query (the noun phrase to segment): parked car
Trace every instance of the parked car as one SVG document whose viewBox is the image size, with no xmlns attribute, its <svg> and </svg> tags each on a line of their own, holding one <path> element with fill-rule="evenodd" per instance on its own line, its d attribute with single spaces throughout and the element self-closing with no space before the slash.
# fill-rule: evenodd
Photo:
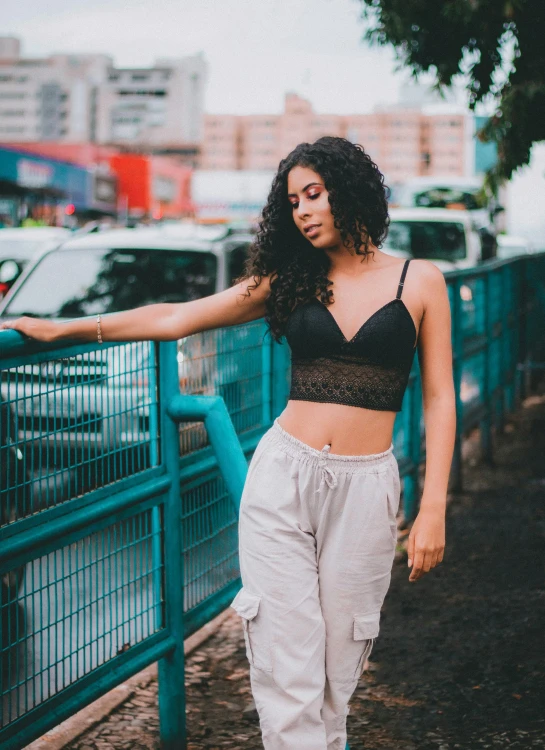
<svg viewBox="0 0 545 750">
<path fill-rule="evenodd" d="M 390 226 L 384 248 L 384 252 L 405 257 L 423 258 L 431 261 L 444 271 L 470 267 L 494 255 L 494 248 L 489 246 L 494 244 L 494 238 L 490 239 L 484 229 L 477 229 L 469 213 L 463 210 L 426 208 L 391 208 L 390 213 Z"/>
<path fill-rule="evenodd" d="M 218 292 L 228 287 L 241 272 L 252 238 L 251 234 L 234 232 L 224 227 L 182 226 L 94 232 L 68 241 L 61 246 L 43 254 L 26 269 L 14 285 L 8 298 L 0 303 L 0 319 L 29 315 L 61 321 L 100 313 L 104 314 L 160 302 L 185 302 Z M 30 364 L 21 371 L 2 378 L 1 389 L 2 397 L 16 406 L 20 438 L 32 444 L 43 457 L 44 451 L 65 467 L 84 464 L 75 484 L 77 492 L 137 470 L 149 460 L 148 450 L 153 393 L 146 381 L 146 370 L 151 355 L 148 342 L 136 342 L 122 347 L 110 347 L 44 364 Z M 181 383 L 200 382 L 203 390 L 214 384 L 216 375 L 205 361 L 192 359 L 191 346 L 198 347 L 199 342 L 181 341 L 178 358 Z M 101 475 L 97 479 L 89 465 L 95 456 L 111 456 L 112 467 L 96 466 Z M 231 388 L 224 394 L 231 399 L 237 399 Z"/>
<path fill-rule="evenodd" d="M 19 276 L 29 261 L 40 253 L 56 247 L 71 236 L 70 230 L 59 227 L 30 227 L 26 228 L 6 228 L 0 229 L 0 299 L 4 296 Z"/>
<path fill-rule="evenodd" d="M 88 234 L 68 240 L 55 250 L 42 253 L 14 285 L 9 300 L 0 305 L 0 316 L 14 317 L 26 314 L 55 319 L 80 317 L 100 312 L 104 314 L 156 302 L 189 301 L 225 289 L 241 271 L 252 237 L 248 234 L 231 233 L 224 228 L 182 224 L 178 227 L 170 226 L 156 228 L 120 229 Z"/>
</svg>

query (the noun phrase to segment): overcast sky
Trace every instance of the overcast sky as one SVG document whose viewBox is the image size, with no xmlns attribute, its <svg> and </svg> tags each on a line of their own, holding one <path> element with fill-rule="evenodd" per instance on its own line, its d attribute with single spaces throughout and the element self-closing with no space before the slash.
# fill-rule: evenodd
<svg viewBox="0 0 545 750">
<path fill-rule="evenodd" d="M 282 111 L 284 92 L 291 90 L 308 97 L 318 112 L 331 113 L 370 112 L 376 105 L 397 103 L 400 86 L 406 85 L 407 73 L 394 72 L 395 62 L 391 49 L 370 48 L 363 40 L 364 26 L 360 18 L 361 4 L 355 0 L 46 0 L 11 2 L 9 14 L 4 14 L 2 33 L 21 37 L 23 55 L 33 57 L 58 52 L 100 52 L 110 54 L 118 66 L 150 66 L 157 57 L 178 57 L 203 51 L 209 66 L 209 77 L 206 92 L 206 111 L 213 113 L 272 113 Z"/>
</svg>

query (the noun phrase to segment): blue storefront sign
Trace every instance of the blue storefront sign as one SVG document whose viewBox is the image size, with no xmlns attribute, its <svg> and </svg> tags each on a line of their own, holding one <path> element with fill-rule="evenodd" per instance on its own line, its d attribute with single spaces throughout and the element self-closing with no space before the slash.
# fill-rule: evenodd
<svg viewBox="0 0 545 750">
<path fill-rule="evenodd" d="M 30 192 L 50 190 L 62 200 L 74 205 L 76 210 L 85 210 L 88 205 L 88 199 L 90 175 L 89 171 L 82 167 L 52 159 L 48 159 L 22 151 L 1 147 L 0 152 L 0 181 L 10 182 Z"/>
</svg>

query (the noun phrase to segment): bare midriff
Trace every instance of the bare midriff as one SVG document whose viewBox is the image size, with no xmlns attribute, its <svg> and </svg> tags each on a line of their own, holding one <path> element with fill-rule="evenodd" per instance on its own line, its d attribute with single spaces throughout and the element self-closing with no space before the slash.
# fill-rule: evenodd
<svg viewBox="0 0 545 750">
<path fill-rule="evenodd" d="M 343 455 L 370 455 L 388 450 L 392 442 L 393 430 L 396 412 L 372 410 L 346 405 L 290 400 L 278 419 L 279 425 L 290 434 L 315 449 L 322 450 L 325 444 L 329 444 L 331 453 Z"/>
</svg>

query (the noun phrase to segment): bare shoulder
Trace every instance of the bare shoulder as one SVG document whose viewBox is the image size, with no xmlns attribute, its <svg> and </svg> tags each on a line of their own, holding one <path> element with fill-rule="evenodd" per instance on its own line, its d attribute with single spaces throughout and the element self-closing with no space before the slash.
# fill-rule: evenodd
<svg viewBox="0 0 545 750">
<path fill-rule="evenodd" d="M 446 283 L 443 273 L 436 265 L 429 261 L 424 259 L 412 259 L 409 268 L 415 287 L 417 288 L 424 306 L 429 302 L 446 292 Z"/>
<path fill-rule="evenodd" d="M 416 259 L 412 259 L 409 268 L 411 275 L 422 282 L 427 281 L 433 283 L 439 284 L 440 282 L 444 283 L 444 276 L 442 271 L 432 262 L 424 259 Z"/>
</svg>

